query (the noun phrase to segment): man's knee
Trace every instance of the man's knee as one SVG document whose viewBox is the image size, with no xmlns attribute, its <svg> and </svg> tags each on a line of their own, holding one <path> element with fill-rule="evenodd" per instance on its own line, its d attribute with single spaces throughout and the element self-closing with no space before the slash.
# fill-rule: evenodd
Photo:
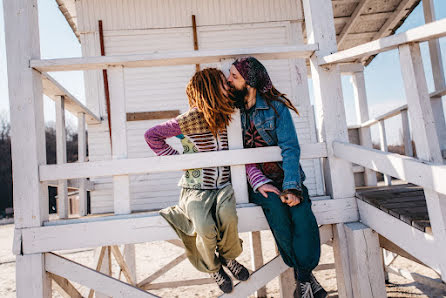
<svg viewBox="0 0 446 298">
<path fill-rule="evenodd" d="M 235 207 L 230 205 L 224 205 L 219 208 L 218 213 L 219 219 L 223 226 L 224 225 L 233 225 L 233 224 L 237 225 L 238 221 L 238 218 Z"/>
</svg>

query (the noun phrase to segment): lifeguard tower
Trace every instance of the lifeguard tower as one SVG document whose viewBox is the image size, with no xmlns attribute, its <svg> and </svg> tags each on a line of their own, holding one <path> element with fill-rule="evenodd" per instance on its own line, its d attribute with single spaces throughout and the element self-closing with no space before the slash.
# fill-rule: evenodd
<svg viewBox="0 0 446 298">
<path fill-rule="evenodd" d="M 154 297 L 150 290 L 154 280 L 179 262 L 174 260 L 162 271 L 141 281 L 136 280 L 134 243 L 164 240 L 179 245 L 174 232 L 156 211 L 177 202 L 179 191 L 176 185 L 182 169 L 229 165 L 238 204 L 239 232 L 250 232 L 254 272 L 248 281 L 237 285 L 229 296 L 245 297 L 260 289 L 273 278 L 281 275 L 282 297 L 289 297 L 292 282 L 288 269 L 279 256 L 263 265 L 259 231 L 269 229 L 261 208 L 249 203 L 244 164 L 282 160 L 278 147 L 243 149 L 239 116 L 235 115 L 228 132 L 230 151 L 161 157 L 153 156 L 142 136 L 147 128 L 188 110 L 183 88 L 198 67 L 216 66 L 225 70 L 234 58 L 251 55 L 263 61 L 278 89 L 288 94 L 300 112 L 294 119 L 302 150 L 302 161 L 323 243 L 330 242 L 334 250 L 339 297 L 386 297 L 381 248 L 412 258 L 434 269 L 446 281 L 446 170 L 445 166 L 446 130 L 441 98 L 446 90 L 438 39 L 446 35 L 446 20 L 434 20 L 433 0 L 423 0 L 426 24 L 394 36 L 395 31 L 420 1 L 416 0 L 105 0 L 55 0 L 82 45 L 82 58 L 40 59 L 37 0 L 4 0 L 5 24 L 11 117 L 15 223 L 14 252 L 17 256 L 17 297 L 47 297 L 51 295 L 51 281 L 57 283 L 64 293 L 73 297 L 81 296 L 70 280 L 92 289 L 89 295 L 121 297 Z M 408 104 L 374 119 L 369 119 L 363 69 L 376 54 L 398 48 Z M 43 107 L 43 93 L 55 100 L 57 121 L 57 165 L 46 165 Z M 86 105 L 81 103 L 50 76 L 48 72 L 84 70 Z M 68 110 L 79 118 L 79 162 L 66 163 L 64 112 Z M 387 152 L 384 120 L 401 113 L 406 156 Z M 352 76 L 359 125 L 347 129 L 341 81 L 343 74 Z M 55 251 L 100 247 L 96 268 L 89 268 L 60 256 Z M 436 91 L 429 94 L 418 43 L 428 41 Z M 58 185 L 58 219 L 48 220 L 48 184 Z M 69 215 L 67 187 L 79 189 L 79 216 Z M 107 275 L 107 263 L 112 253 L 123 271 L 124 281 Z M 372 149 L 370 125 L 380 125 L 382 151 Z M 179 280 L 167 286 L 202 284 L 210 280 Z M 376 172 L 384 173 L 387 186 L 376 188 Z M 311 77 L 315 103 L 311 106 L 307 77 Z M 412 185 L 391 187 L 391 176 Z M 90 195 L 91 214 L 87 214 L 87 191 Z M 416 149 L 416 157 L 412 156 L 411 135 Z M 89 155 L 86 157 L 87 127 Z M 415 216 L 411 207 L 419 208 Z"/>
</svg>

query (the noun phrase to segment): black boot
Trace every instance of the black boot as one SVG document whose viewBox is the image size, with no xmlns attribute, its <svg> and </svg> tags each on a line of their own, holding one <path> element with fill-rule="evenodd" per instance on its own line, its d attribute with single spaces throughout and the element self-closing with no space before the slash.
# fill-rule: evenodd
<svg viewBox="0 0 446 298">
<path fill-rule="evenodd" d="M 223 268 L 222 266 L 219 270 L 219 271 L 212 273 L 210 275 L 216 282 L 220 289 L 225 293 L 231 293 L 233 289 L 233 286 L 232 281 L 228 275 L 226 273 Z"/>
<path fill-rule="evenodd" d="M 316 279 L 312 273 L 310 277 L 310 282 L 313 293 L 314 298 L 323 298 L 327 297 L 327 293 L 326 291 L 320 284 Z"/>
<path fill-rule="evenodd" d="M 236 279 L 241 281 L 245 281 L 249 279 L 250 274 L 246 267 L 236 261 L 235 259 L 231 260 L 227 260 L 222 257 L 220 257 L 221 263 L 229 269 L 231 273 Z"/>
</svg>

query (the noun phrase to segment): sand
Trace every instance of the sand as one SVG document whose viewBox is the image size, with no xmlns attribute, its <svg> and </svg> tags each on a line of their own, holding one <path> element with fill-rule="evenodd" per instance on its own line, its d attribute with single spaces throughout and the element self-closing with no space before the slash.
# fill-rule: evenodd
<svg viewBox="0 0 446 298">
<path fill-rule="evenodd" d="M 182 249 L 167 242 L 151 242 L 136 245 L 137 279 L 140 281 L 152 274 L 176 257 L 183 253 Z M 0 297 L 15 297 L 15 259 L 11 251 L 13 235 L 13 225 L 2 225 L 0 229 Z M 419 282 L 415 282 L 394 274 L 389 274 L 390 282 L 387 286 L 388 297 L 446 297 L 446 292 Z M 218 297 L 221 293 L 217 286 L 212 284 L 198 286 L 182 287 L 152 291 L 156 295 L 163 297 Z M 185 279 L 208 278 L 206 274 L 198 272 L 185 260 L 166 274 L 155 281 L 155 283 Z M 338 297 L 337 293 L 335 269 L 315 271 L 315 276 L 329 293 L 329 297 Z M 436 279 L 438 276 L 433 270 L 398 256 L 393 266 Z M 90 267 L 95 267 L 94 260 L 95 249 L 88 249 L 79 251 L 59 252 L 65 257 Z M 273 238 L 268 230 L 261 233 L 262 239 L 264 261 L 271 260 L 276 254 Z M 240 235 L 244 242 L 244 252 L 238 260 L 246 266 L 250 266 L 249 241 L 247 233 Z M 332 264 L 334 260 L 332 248 L 323 244 L 320 264 Z M 267 286 L 267 297 L 280 297 L 278 278 L 274 278 Z M 87 296 L 89 289 L 74 283 L 83 296 Z M 113 273 L 116 278 L 119 271 L 117 264 L 113 260 Z M 62 297 L 57 291 L 53 286 L 53 297 Z"/>
</svg>

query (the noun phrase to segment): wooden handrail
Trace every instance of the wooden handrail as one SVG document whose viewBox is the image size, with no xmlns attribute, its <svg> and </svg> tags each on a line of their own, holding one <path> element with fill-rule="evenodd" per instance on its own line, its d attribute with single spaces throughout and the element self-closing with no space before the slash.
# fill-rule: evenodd
<svg viewBox="0 0 446 298">
<path fill-rule="evenodd" d="M 382 38 L 345 50 L 334 53 L 320 58 L 319 65 L 323 65 L 347 62 L 350 62 L 359 58 L 366 57 L 397 48 L 402 45 L 406 44 L 426 41 L 446 36 L 446 18 L 441 20 L 437 21 L 411 29 L 405 32 Z"/>
</svg>

